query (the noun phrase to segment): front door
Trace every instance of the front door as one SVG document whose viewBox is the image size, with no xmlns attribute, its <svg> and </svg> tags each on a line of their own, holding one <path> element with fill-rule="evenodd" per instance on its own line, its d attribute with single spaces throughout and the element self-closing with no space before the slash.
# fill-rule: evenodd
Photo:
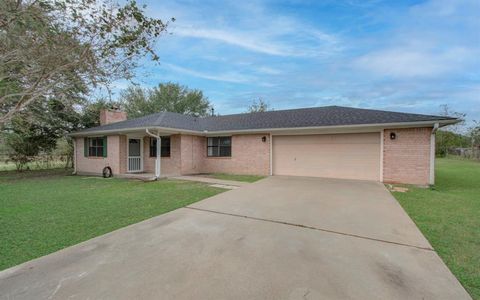
<svg viewBox="0 0 480 300">
<path fill-rule="evenodd" d="M 136 138 L 129 138 L 128 141 L 128 160 L 127 164 L 128 168 L 128 172 L 142 172 L 143 170 L 143 146 L 142 139 Z"/>
</svg>

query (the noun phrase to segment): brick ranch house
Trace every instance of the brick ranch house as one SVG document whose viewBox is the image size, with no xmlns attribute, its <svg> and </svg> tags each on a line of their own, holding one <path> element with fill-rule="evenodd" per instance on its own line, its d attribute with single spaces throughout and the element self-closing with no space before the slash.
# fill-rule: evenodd
<svg viewBox="0 0 480 300">
<path fill-rule="evenodd" d="M 455 118 L 333 106 L 217 116 L 197 117 L 167 112 L 162 112 L 127 121 L 125 112 L 110 110 L 101 111 L 101 126 L 80 131 L 70 134 L 75 140 L 75 173 L 86 175 L 99 175 L 106 166 L 110 167 L 114 176 L 126 176 L 130 174 L 145 173 L 157 178 L 177 175 L 209 173 L 306 176 L 369 180 L 392 183 L 403 183 L 426 185 L 434 183 L 435 132 L 439 127 L 458 122 Z"/>
</svg>

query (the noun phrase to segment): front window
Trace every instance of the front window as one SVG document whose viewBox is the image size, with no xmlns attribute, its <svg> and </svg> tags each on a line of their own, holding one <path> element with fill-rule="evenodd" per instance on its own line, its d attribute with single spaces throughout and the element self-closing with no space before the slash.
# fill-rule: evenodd
<svg viewBox="0 0 480 300">
<path fill-rule="evenodd" d="M 103 157 L 104 147 L 104 138 L 99 138 L 101 137 L 97 138 L 89 138 L 88 141 L 88 155 L 91 157 Z"/>
<path fill-rule="evenodd" d="M 170 157 L 170 137 L 161 137 L 161 150 L 160 148 L 161 153 L 161 157 Z M 150 157 L 156 157 L 157 147 L 157 139 L 152 137 L 150 139 Z"/>
<path fill-rule="evenodd" d="M 207 156 L 210 157 L 231 157 L 231 137 L 208 137 L 207 140 Z"/>
</svg>

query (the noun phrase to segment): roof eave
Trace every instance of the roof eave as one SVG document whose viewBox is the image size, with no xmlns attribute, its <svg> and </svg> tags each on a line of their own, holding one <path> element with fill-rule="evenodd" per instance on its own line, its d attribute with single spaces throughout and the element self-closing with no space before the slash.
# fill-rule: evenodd
<svg viewBox="0 0 480 300">
<path fill-rule="evenodd" d="M 197 135 L 202 133 L 201 131 L 197 131 L 184 129 L 172 128 L 153 126 L 143 126 L 141 127 L 135 127 L 119 129 L 102 130 L 98 130 L 83 132 L 83 131 L 67 134 L 67 136 L 74 137 L 94 136 L 97 135 L 105 135 L 117 133 L 118 134 L 126 134 L 140 131 L 144 131 L 147 129 L 154 130 L 158 130 L 166 133 L 173 134 L 186 133 L 191 134 L 195 134 Z"/>
<path fill-rule="evenodd" d="M 181 133 L 197 135 L 230 134 L 250 133 L 269 132 L 282 132 L 309 130 L 330 130 L 367 129 L 378 130 L 382 128 L 404 128 L 424 126 L 433 126 L 436 122 L 441 127 L 462 121 L 458 119 L 442 119 L 440 120 L 435 120 L 411 122 L 380 123 L 366 124 L 343 125 L 327 126 L 292 127 L 274 128 L 244 129 L 234 130 L 200 131 L 183 129 L 162 127 L 154 126 L 117 129 L 70 133 L 68 136 L 73 137 L 91 136 L 100 135 L 106 135 L 114 133 L 122 134 L 126 134 L 134 132 L 143 131 L 147 129 L 157 130 L 172 134 L 181 134 Z"/>
<path fill-rule="evenodd" d="M 411 122 L 380 123 L 366 124 L 343 125 L 323 126 L 295 127 L 271 128 L 250 129 L 236 130 L 212 131 L 204 131 L 205 135 L 225 135 L 229 134 L 262 133 L 268 132 L 273 133 L 308 131 L 342 131 L 347 132 L 350 130 L 355 131 L 359 130 L 364 131 L 376 131 L 381 129 L 398 128 L 427 127 L 433 127 L 436 122 L 441 127 L 452 124 L 458 123 L 459 119 L 444 119 L 442 120 L 435 120 Z"/>
</svg>

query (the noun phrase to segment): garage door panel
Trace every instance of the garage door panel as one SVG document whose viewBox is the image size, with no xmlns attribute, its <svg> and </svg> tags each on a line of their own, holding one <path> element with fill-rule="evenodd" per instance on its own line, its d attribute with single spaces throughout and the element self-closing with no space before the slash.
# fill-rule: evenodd
<svg viewBox="0 0 480 300">
<path fill-rule="evenodd" d="M 311 176 L 318 177 L 327 177 L 351 179 L 376 180 L 380 180 L 380 137 L 379 133 L 362 133 L 357 134 L 315 135 L 291 136 L 275 136 L 273 140 L 273 170 L 275 175 Z"/>
</svg>

